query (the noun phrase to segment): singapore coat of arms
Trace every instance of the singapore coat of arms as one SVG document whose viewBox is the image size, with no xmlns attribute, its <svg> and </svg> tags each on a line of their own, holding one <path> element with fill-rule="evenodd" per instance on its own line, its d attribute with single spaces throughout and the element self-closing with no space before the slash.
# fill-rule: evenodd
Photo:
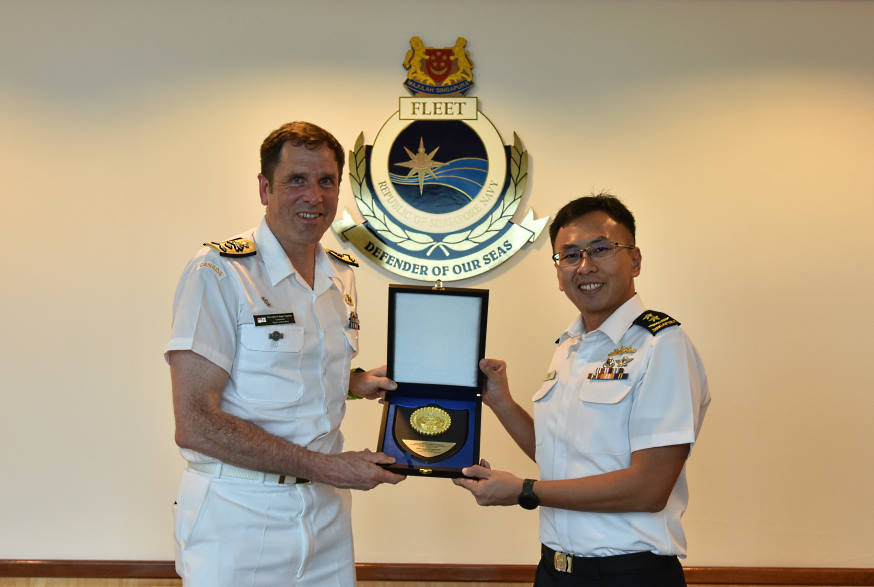
<svg viewBox="0 0 874 587">
<path fill-rule="evenodd" d="M 403 65 L 409 71 L 404 85 L 412 96 L 399 98 L 399 108 L 381 127 L 372 145 L 367 145 L 361 132 L 349 157 L 349 175 L 355 202 L 364 222 L 357 225 L 347 210 L 332 226 L 341 239 L 350 241 L 365 258 L 394 273 L 419 281 L 455 281 L 479 275 L 500 265 L 539 236 L 549 217 L 536 219 L 530 208 L 521 222 L 512 222 L 528 181 L 528 155 L 516 133 L 512 145 L 505 145 L 493 124 L 478 109 L 477 98 L 466 96 L 473 82 L 472 64 L 464 38 L 458 38 L 455 47 L 427 48 L 418 37 L 413 37 Z"/>
</svg>

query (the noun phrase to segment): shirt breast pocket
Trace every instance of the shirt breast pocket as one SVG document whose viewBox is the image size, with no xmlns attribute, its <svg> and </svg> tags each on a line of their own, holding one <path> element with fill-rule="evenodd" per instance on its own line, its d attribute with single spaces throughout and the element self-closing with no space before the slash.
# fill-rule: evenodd
<svg viewBox="0 0 874 587">
<path fill-rule="evenodd" d="M 631 386 L 619 381 L 588 381 L 581 386 L 579 393 L 581 416 L 579 425 L 585 436 L 585 442 L 580 443 L 580 448 L 583 452 L 613 454 L 615 455 L 628 453 L 630 449 L 629 430 L 629 420 L 631 408 Z"/>
<path fill-rule="evenodd" d="M 242 324 L 240 328 L 240 341 L 236 366 L 237 380 L 236 393 L 247 401 L 289 404 L 299 400 L 303 393 L 303 385 L 301 369 L 301 357 L 304 341 L 304 327 L 292 324 L 257 326 L 253 324 Z"/>
</svg>

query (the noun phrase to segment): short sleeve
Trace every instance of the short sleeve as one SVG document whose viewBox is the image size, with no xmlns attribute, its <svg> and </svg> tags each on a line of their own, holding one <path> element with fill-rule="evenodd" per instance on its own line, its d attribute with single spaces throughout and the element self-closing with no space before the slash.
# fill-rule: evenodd
<svg viewBox="0 0 874 587">
<path fill-rule="evenodd" d="M 234 276 L 229 273 L 227 266 L 220 257 L 207 252 L 197 255 L 183 271 L 174 299 L 171 338 L 165 350 L 165 360 L 169 359 L 169 352 L 176 350 L 190 350 L 204 357 L 230 374 L 234 362 L 237 333 L 237 295 Z"/>
<path fill-rule="evenodd" d="M 678 328 L 674 328 L 657 335 L 650 352 L 646 370 L 634 392 L 634 403 L 630 414 L 629 433 L 631 451 L 680 444 L 694 444 L 709 402 L 709 395 L 705 373 L 697 352 L 683 331 Z"/>
</svg>

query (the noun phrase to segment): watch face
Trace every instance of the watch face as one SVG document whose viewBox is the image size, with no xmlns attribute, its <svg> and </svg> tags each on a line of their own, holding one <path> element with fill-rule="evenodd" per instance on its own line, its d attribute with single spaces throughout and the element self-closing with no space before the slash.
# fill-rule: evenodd
<svg viewBox="0 0 874 587">
<path fill-rule="evenodd" d="M 519 504 L 522 508 L 526 509 L 531 510 L 535 509 L 538 505 L 536 499 L 529 498 L 528 496 L 523 496 L 519 498 Z"/>
<path fill-rule="evenodd" d="M 533 489 L 534 480 L 526 479 L 523 483 L 523 487 L 518 499 L 518 503 L 522 508 L 530 510 L 534 509 L 540 505 L 540 501 L 534 492 Z"/>
</svg>

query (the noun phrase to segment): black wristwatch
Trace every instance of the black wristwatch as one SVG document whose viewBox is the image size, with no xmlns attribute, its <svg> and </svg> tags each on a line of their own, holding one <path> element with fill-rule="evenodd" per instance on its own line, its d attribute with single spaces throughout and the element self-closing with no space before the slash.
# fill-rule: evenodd
<svg viewBox="0 0 874 587">
<path fill-rule="evenodd" d="M 536 480 L 532 479 L 525 479 L 523 482 L 522 490 L 518 497 L 518 502 L 521 507 L 528 510 L 532 510 L 536 508 L 540 505 L 540 500 L 534 492 L 533 490 L 533 486 Z"/>
</svg>

